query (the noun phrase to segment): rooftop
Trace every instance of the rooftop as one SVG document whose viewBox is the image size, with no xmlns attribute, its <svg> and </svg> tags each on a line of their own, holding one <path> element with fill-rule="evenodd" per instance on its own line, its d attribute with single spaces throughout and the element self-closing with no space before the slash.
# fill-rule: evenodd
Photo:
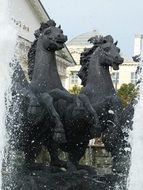
<svg viewBox="0 0 143 190">
<path fill-rule="evenodd" d="M 102 35 L 100 34 L 95 30 L 92 31 L 88 32 L 87 32 L 79 35 L 74 38 L 70 41 L 68 42 L 67 43 L 68 46 L 73 45 L 84 45 L 82 46 L 90 45 L 89 41 L 88 43 L 88 38 L 89 40 L 92 36 L 93 37 L 97 35 Z"/>
</svg>

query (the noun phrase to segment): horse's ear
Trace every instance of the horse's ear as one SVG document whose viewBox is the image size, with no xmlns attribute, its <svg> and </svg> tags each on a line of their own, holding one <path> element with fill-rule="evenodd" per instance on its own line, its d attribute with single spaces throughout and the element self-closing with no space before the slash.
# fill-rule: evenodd
<svg viewBox="0 0 143 190">
<path fill-rule="evenodd" d="M 61 29 L 61 25 L 59 25 L 58 28 Z"/>
<path fill-rule="evenodd" d="M 118 41 L 117 41 L 114 43 L 115 47 L 118 43 Z"/>
</svg>

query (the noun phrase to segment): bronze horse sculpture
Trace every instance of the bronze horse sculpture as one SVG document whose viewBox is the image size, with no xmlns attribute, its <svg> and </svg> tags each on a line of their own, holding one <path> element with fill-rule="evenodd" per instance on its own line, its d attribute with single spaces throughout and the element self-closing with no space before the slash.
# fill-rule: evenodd
<svg viewBox="0 0 143 190">
<path fill-rule="evenodd" d="M 120 50 L 117 46 L 117 42 L 114 43 L 113 38 L 110 36 L 101 37 L 103 36 L 97 36 L 88 40 L 93 43 L 93 47 L 84 50 L 84 51 L 81 55 L 81 68 L 78 74 L 82 81 L 84 87 L 81 92 L 87 95 L 89 99 L 99 118 L 102 134 L 102 139 L 104 143 L 105 147 L 107 151 L 111 152 L 113 160 L 112 170 L 115 172 L 127 173 L 128 168 L 126 164 L 129 163 L 129 153 L 126 152 L 125 148 L 129 147 L 128 140 L 128 132 L 131 127 L 134 110 L 132 105 L 130 105 L 126 108 L 123 108 L 121 101 L 117 95 L 112 82 L 111 77 L 109 70 L 109 67 L 111 67 L 115 70 L 119 70 L 119 65 L 123 63 L 123 59 L 120 55 Z M 127 156 L 125 165 L 125 160 L 123 160 L 125 166 L 117 166 L 120 161 L 121 164 L 121 158 Z"/>
<path fill-rule="evenodd" d="M 35 39 L 28 54 L 30 84 L 26 79 L 22 70 L 20 67 L 17 73 L 17 81 L 14 85 L 13 90 L 16 94 L 20 94 L 23 114 L 22 119 L 22 131 L 19 136 L 19 143 L 18 147 L 25 152 L 25 161 L 27 165 L 31 165 L 40 151 L 42 145 L 46 146 L 50 154 L 51 160 L 51 165 L 61 167 L 70 167 L 70 169 L 74 169 L 78 168 L 79 161 L 84 154 L 90 139 L 103 134 L 103 139 L 106 149 L 112 153 L 112 157 L 116 159 L 115 153 L 119 152 L 119 148 L 115 142 L 120 143 L 124 136 L 121 128 L 121 124 L 120 120 L 123 110 L 121 103 L 114 89 L 109 71 L 109 66 L 112 66 L 115 70 L 123 62 L 123 58 L 121 58 L 119 49 L 111 36 L 89 39 L 93 43 L 93 47 L 84 51 L 81 56 L 81 62 L 82 66 L 79 75 L 82 80 L 84 87 L 80 94 L 78 96 L 70 94 L 69 92 L 65 90 L 61 83 L 56 64 L 55 51 L 62 49 L 67 38 L 63 33 L 60 27 L 56 27 L 55 21 L 51 20 L 46 23 L 42 23 L 40 28 L 35 33 Z M 66 163 L 58 158 L 58 148 L 64 151 L 68 152 L 68 162 Z"/>
<path fill-rule="evenodd" d="M 96 37 L 91 39 L 92 43 L 94 44 L 93 47 L 84 51 L 81 56 L 81 64 L 82 66 L 80 72 L 79 70 L 79 75 L 80 77 L 83 82 L 84 88 L 83 88 L 81 93 L 82 93 L 86 94 L 89 98 L 92 105 L 97 112 L 100 122 L 102 129 L 102 131 L 105 131 L 108 126 L 113 125 L 118 125 L 118 121 L 119 115 L 120 115 L 123 108 L 120 100 L 117 95 L 112 82 L 111 77 L 109 70 L 110 65 L 113 69 L 117 70 L 119 67 L 119 65 L 123 63 L 123 58 L 120 57 L 120 51 L 118 47 L 116 47 L 116 43 L 113 42 L 113 38 L 110 36 L 106 36 L 104 37 Z M 109 148 L 111 148 L 111 142 L 110 140 L 110 144 Z M 86 72 L 85 70 L 86 67 Z"/>
<path fill-rule="evenodd" d="M 19 148 L 24 151 L 26 165 L 31 165 L 34 161 L 40 150 L 42 145 L 46 146 L 50 154 L 51 160 L 51 165 L 55 166 L 64 167 L 76 168 L 87 147 L 89 140 L 95 136 L 100 134 L 100 127 L 97 115 L 90 103 L 86 95 L 82 94 L 78 96 L 73 95 L 64 89 L 60 80 L 58 73 L 56 64 L 55 51 L 62 49 L 64 43 L 67 39 L 60 27 L 56 27 L 55 21 L 51 20 L 46 23 L 42 23 L 40 29 L 36 31 L 35 35 L 36 39 L 32 45 L 28 55 L 29 61 L 29 73 L 30 83 L 26 82 L 23 85 L 21 81 L 26 81 L 22 69 L 19 68 L 19 72 L 18 81 L 19 88 L 17 88 L 17 84 L 13 86 L 14 91 L 21 95 L 25 102 L 23 117 L 22 131 L 19 140 Z M 61 161 L 58 157 L 58 148 L 60 148 L 68 153 L 68 163 Z"/>
</svg>

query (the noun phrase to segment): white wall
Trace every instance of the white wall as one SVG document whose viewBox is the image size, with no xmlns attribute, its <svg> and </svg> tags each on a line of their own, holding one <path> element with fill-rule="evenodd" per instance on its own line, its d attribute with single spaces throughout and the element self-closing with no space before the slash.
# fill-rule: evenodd
<svg viewBox="0 0 143 190">
<path fill-rule="evenodd" d="M 33 34 L 36 29 L 38 29 L 41 21 L 36 14 L 36 13 L 32 7 L 32 6 L 29 1 L 30 0 L 12 0 L 11 6 L 11 10 L 13 17 L 13 21 L 15 24 L 16 25 L 17 23 L 18 34 L 22 37 L 30 41 L 33 41 L 34 37 Z"/>
<path fill-rule="evenodd" d="M 25 39 L 31 41 L 29 42 L 33 42 L 34 38 L 34 33 L 39 27 L 41 22 L 48 20 L 48 18 L 44 12 L 43 11 L 42 15 L 38 16 L 40 11 L 42 11 L 42 8 L 38 4 L 38 0 L 12 0 L 11 7 L 11 15 L 13 15 L 12 19 L 14 24 L 15 24 L 18 31 L 18 35 Z M 61 80 L 64 86 L 65 86 L 66 72 L 66 68 L 68 65 L 67 61 L 63 60 L 61 64 L 61 62 L 59 58 L 57 62 L 57 63 L 59 71 L 59 74 L 61 78 Z M 26 66 L 23 62 L 22 65 L 25 71 L 26 70 Z M 35 7 L 32 7 L 36 5 L 37 3 L 38 9 L 35 10 Z M 24 47 L 21 51 L 19 52 L 24 51 Z M 27 49 L 25 46 L 25 51 L 27 51 Z M 32 4 L 29 2 L 32 1 Z M 24 53 L 25 52 L 21 53 L 24 54 Z M 26 55 L 25 57 L 27 57 Z"/>
</svg>

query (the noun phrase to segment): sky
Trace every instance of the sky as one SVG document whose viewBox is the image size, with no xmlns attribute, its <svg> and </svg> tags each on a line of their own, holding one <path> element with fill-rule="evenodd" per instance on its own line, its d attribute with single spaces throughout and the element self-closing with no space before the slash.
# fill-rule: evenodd
<svg viewBox="0 0 143 190">
<path fill-rule="evenodd" d="M 97 30 L 100 34 L 104 35 L 108 35 L 108 34 L 112 35 L 115 40 L 118 40 L 118 46 L 120 47 L 122 54 L 130 58 L 133 54 L 134 38 L 135 34 L 143 34 L 143 0 L 41 0 L 45 8 L 51 19 L 55 20 L 57 24 L 61 24 L 64 33 L 68 36 L 68 40 L 70 40 L 78 35 L 94 30 Z"/>
</svg>

